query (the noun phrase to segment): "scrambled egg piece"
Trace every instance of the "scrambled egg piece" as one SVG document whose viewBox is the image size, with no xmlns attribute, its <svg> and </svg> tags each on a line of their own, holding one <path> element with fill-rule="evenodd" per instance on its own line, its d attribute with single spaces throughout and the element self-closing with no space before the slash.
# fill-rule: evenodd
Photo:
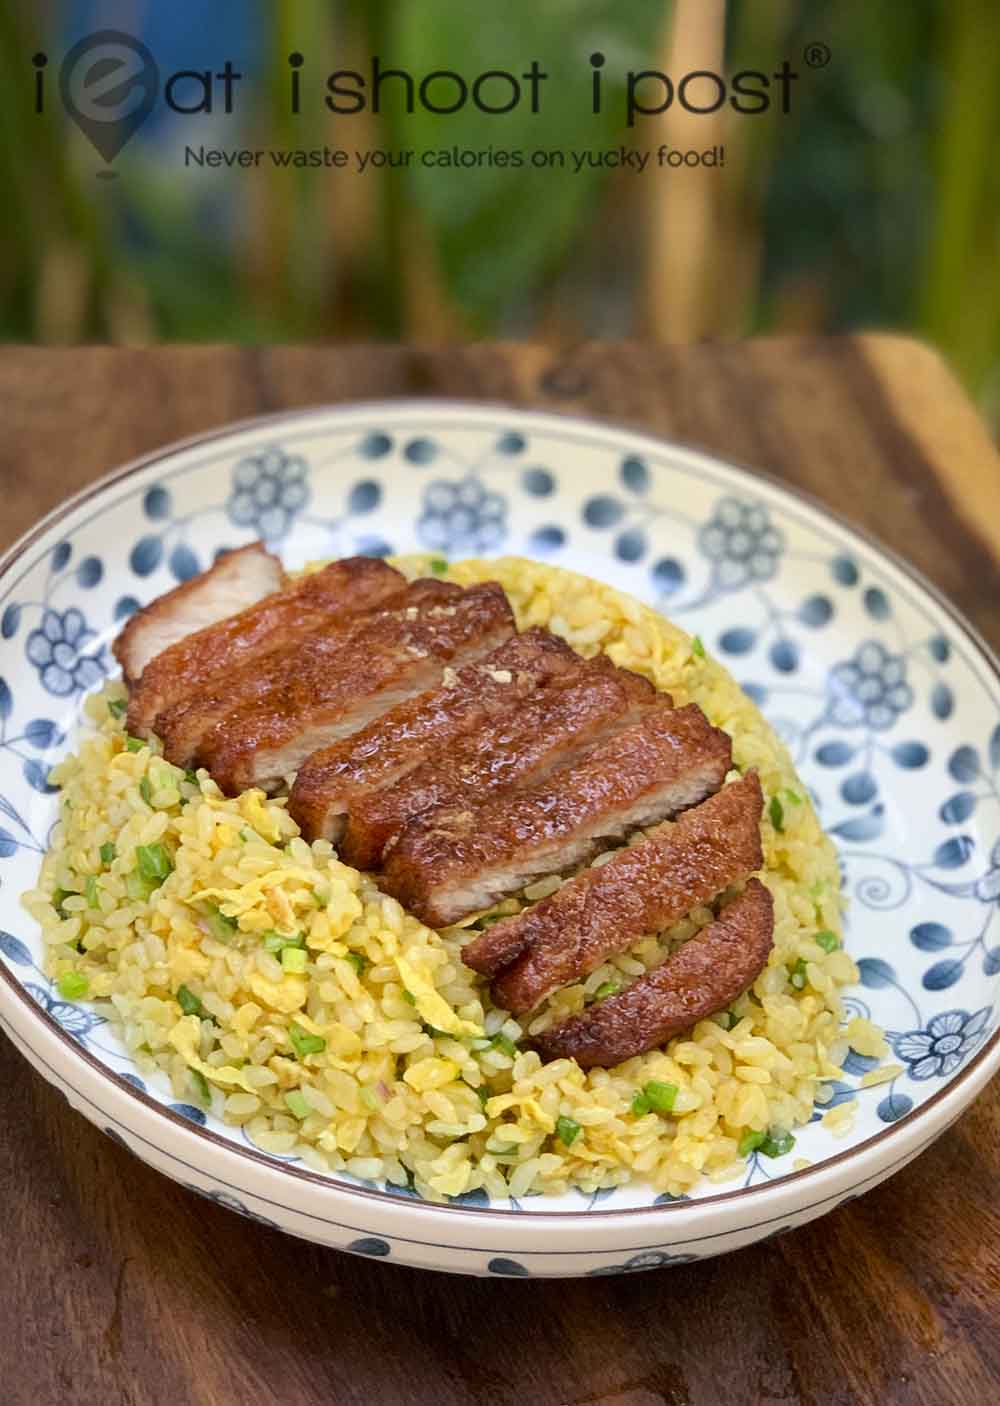
<svg viewBox="0 0 1000 1406">
<path fill-rule="evenodd" d="M 196 1015 L 181 1018 L 169 1033 L 168 1042 L 182 1057 L 190 1068 L 197 1070 L 207 1078 L 222 1086 L 238 1088 L 256 1095 L 260 1091 L 248 1081 L 243 1071 L 232 1066 L 215 1067 L 204 1062 L 197 1053 L 200 1037 L 200 1023 Z"/>
<path fill-rule="evenodd" d="M 280 981 L 273 981 L 256 972 L 249 977 L 249 987 L 256 998 L 271 1009 L 287 1013 L 299 1011 L 306 1003 L 308 992 L 308 982 L 306 977 L 296 974 L 285 975 Z"/>
<path fill-rule="evenodd" d="M 482 1036 L 483 1030 L 472 1022 L 461 1019 L 436 989 L 430 977 L 414 961 L 402 956 L 396 956 L 396 966 L 404 986 L 413 998 L 416 1009 L 422 1020 L 436 1029 L 456 1037 L 469 1036 L 474 1038 Z"/>
<path fill-rule="evenodd" d="M 264 803 L 264 792 L 253 788 L 241 797 L 240 806 L 243 816 L 250 826 L 265 840 L 273 844 L 281 839 L 281 827 L 276 818 Z"/>
</svg>

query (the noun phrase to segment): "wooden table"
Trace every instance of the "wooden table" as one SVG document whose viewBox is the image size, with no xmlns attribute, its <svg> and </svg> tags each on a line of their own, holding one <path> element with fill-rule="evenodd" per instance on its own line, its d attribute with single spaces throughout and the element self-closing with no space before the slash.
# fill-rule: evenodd
<svg viewBox="0 0 1000 1406">
<path fill-rule="evenodd" d="M 724 1258 L 634 1277 L 558 1282 L 460 1280 L 345 1256 L 250 1225 L 159 1177 L 79 1118 L 0 1040 L 0 1399 L 11 1406 L 157 1406 L 328 1403 L 364 1406 L 564 1406 L 693 1406 L 856 1402 L 983 1406 L 1000 1398 L 1000 1086 L 987 1091 L 944 1140 L 886 1185 L 792 1236 Z M 61 498 L 116 464 L 173 439 L 247 415 L 326 401 L 432 394 L 486 399 L 588 414 L 696 443 L 800 485 L 904 553 L 956 602 L 994 646 L 1000 646 L 1000 469 L 990 439 L 937 357 L 914 343 L 888 337 L 672 347 L 595 343 L 561 353 L 535 346 L 106 350 L 0 349 L 0 549 Z"/>
</svg>

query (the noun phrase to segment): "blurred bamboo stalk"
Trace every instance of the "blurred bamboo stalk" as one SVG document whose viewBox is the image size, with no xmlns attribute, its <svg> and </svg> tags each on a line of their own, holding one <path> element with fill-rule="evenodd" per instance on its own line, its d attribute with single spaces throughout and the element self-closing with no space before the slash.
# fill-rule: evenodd
<svg viewBox="0 0 1000 1406">
<path fill-rule="evenodd" d="M 666 342 L 688 342 L 716 331 L 711 302 L 707 295 L 714 278 L 713 252 L 718 246 L 717 232 L 720 170 L 714 167 L 683 167 L 649 171 L 646 184 L 646 237 L 641 320 L 647 333 Z M 675 77 L 697 69 L 722 72 L 724 60 L 726 0 L 676 0 L 657 66 Z M 701 151 L 722 141 L 725 121 L 720 114 L 702 115 L 688 113 L 676 101 L 661 116 L 648 122 L 648 144 L 653 153 L 661 143 L 679 150 L 696 149 Z"/>
<path fill-rule="evenodd" d="M 383 273 L 395 293 L 396 321 L 390 332 L 406 341 L 440 342 L 468 336 L 468 323 L 448 290 L 438 264 L 436 250 L 418 210 L 407 199 L 410 177 L 387 169 L 380 182 L 383 259 Z M 395 42 L 396 0 L 354 0 L 365 16 L 369 54 L 399 52 Z M 371 118 L 374 144 L 391 147 L 391 125 L 386 119 Z"/>
<path fill-rule="evenodd" d="M 946 10 L 944 43 L 947 93 L 933 154 L 936 197 L 919 320 L 929 337 L 949 349 L 960 372 L 970 384 L 983 384 L 997 357 L 997 334 L 1000 327 L 1000 244 L 994 191 L 998 185 L 996 142 L 1000 127 L 1000 32 L 994 0 L 967 0 Z"/>
<path fill-rule="evenodd" d="M 159 340 L 155 318 L 150 302 L 149 294 L 142 280 L 125 270 L 114 277 L 105 299 L 105 314 L 109 338 L 114 344 L 122 346 L 145 346 L 154 344 Z"/>
<path fill-rule="evenodd" d="M 411 341 L 436 344 L 468 339 L 470 335 L 469 325 L 460 308 L 447 290 L 441 274 L 436 251 L 425 224 L 414 212 L 407 220 L 407 238 L 403 246 L 405 260 L 403 272 L 403 316 L 404 338 Z"/>
<path fill-rule="evenodd" d="M 283 169 L 271 166 L 264 180 L 253 185 L 244 256 L 248 289 L 265 329 L 280 329 L 278 335 L 292 337 L 319 335 L 325 330 L 323 285 L 332 277 L 333 254 L 325 212 L 326 188 L 331 173 L 324 169 Z M 308 58 L 321 59 L 330 49 L 330 25 L 326 7 L 275 5 L 268 15 L 268 99 L 260 144 L 283 150 L 321 145 L 324 132 L 323 109 L 314 96 L 303 96 L 300 113 L 292 112 L 290 55 L 297 52 L 306 57 L 301 80 L 304 95 L 310 83 Z"/>
<path fill-rule="evenodd" d="M 246 248 L 249 290 L 260 315 L 266 322 L 291 312 L 288 279 L 293 209 L 287 190 L 287 175 L 270 169 L 265 180 L 252 188 L 251 237 Z M 285 90 L 284 79 L 287 68 L 289 8 L 277 4 L 271 12 L 267 28 L 269 64 L 267 78 L 269 94 L 264 131 L 270 133 L 276 147 L 285 145 L 289 132 L 289 118 L 284 109 Z"/>
<path fill-rule="evenodd" d="M 325 194 L 323 218 L 336 263 L 335 305 L 333 311 L 339 331 L 347 335 L 370 335 L 371 311 L 369 304 L 369 286 L 379 243 L 380 202 L 379 182 L 367 173 L 360 173 L 354 161 L 331 177 Z M 367 47 L 362 17 L 351 6 L 339 5 L 335 8 L 333 44 L 344 68 L 359 70 Z M 377 145 L 377 124 L 368 109 L 352 116 L 349 132 L 351 145 L 366 148 Z M 333 149 L 347 146 L 342 121 L 331 111 L 325 117 L 326 140 Z"/>
<path fill-rule="evenodd" d="M 771 169 L 780 155 L 780 140 L 786 136 L 785 124 L 759 122 L 729 111 L 724 124 L 726 167 L 719 175 L 720 183 L 717 232 L 718 246 L 707 297 L 712 301 L 714 329 L 723 336 L 747 336 L 753 331 L 761 313 L 766 193 Z M 776 63 L 786 52 L 788 35 L 795 18 L 796 0 L 754 0 L 754 4 L 740 7 L 734 14 L 727 64 L 731 71 L 759 67 L 765 56 L 774 56 Z"/>
<path fill-rule="evenodd" d="M 86 339 L 87 317 L 91 291 L 91 270 L 84 250 L 78 245 L 64 238 L 50 240 L 40 259 L 36 284 L 34 321 L 38 341 L 47 344 L 71 344 Z"/>
</svg>

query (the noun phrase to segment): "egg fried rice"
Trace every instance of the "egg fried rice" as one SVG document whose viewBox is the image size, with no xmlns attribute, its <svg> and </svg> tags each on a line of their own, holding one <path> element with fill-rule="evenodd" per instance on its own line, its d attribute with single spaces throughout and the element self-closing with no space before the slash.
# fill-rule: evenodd
<svg viewBox="0 0 1000 1406">
<path fill-rule="evenodd" d="M 140 1074 L 166 1080 L 176 1098 L 210 1110 L 263 1151 L 295 1157 L 310 1168 L 404 1188 L 435 1201 L 479 1191 L 498 1199 L 578 1189 L 588 1194 L 637 1180 L 673 1197 L 740 1176 L 750 1151 L 787 1152 L 850 1049 L 877 1057 L 887 1053 L 881 1033 L 865 1020 L 844 1021 L 839 992 L 859 975 L 841 944 L 839 873 L 835 854 L 786 750 L 749 698 L 697 641 L 628 595 L 569 571 L 517 558 L 451 564 L 415 557 L 394 562 L 413 577 L 431 570 L 462 585 L 497 579 L 505 588 L 521 628 L 547 625 L 587 657 L 601 651 L 671 693 L 678 707 L 693 701 L 732 737 L 735 766 L 758 768 L 765 795 L 763 879 L 775 899 L 774 947 L 767 968 L 733 1006 L 656 1050 L 611 1069 L 584 1071 L 567 1059 L 546 1063 L 520 1042 L 645 972 L 715 917 L 708 906 L 607 962 L 581 982 L 558 991 L 520 1023 L 492 1005 L 487 985 L 458 956 L 470 923 L 432 932 L 377 889 L 374 879 L 342 864 L 328 841 L 304 842 L 282 796 L 270 799 L 257 789 L 227 800 L 205 772 L 184 773 L 124 731 L 124 686 L 113 682 L 85 703 L 93 730 L 50 777 L 61 789 L 61 814 L 36 887 L 23 901 L 44 930 L 48 973 L 65 999 L 85 999 L 110 1020 Z M 854 1113 L 849 1102 L 824 1115 L 831 1131 L 846 1131 Z M 553 877 L 526 890 L 529 902 L 559 886 Z M 490 913 L 517 912 L 522 900 L 507 900 Z"/>
</svg>

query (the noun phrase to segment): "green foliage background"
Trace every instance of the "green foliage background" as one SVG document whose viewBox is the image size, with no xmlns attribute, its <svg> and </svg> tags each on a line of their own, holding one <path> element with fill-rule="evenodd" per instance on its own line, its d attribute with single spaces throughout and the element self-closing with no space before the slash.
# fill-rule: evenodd
<svg viewBox="0 0 1000 1406">
<path fill-rule="evenodd" d="M 215 0 L 235 25 L 255 29 L 258 59 L 240 117 L 138 137 L 116 161 L 117 181 L 97 181 L 95 154 L 55 109 L 39 120 L 31 110 L 31 55 L 38 46 L 64 50 L 68 21 L 86 5 L 8 1 L 0 10 L 0 178 L 8 213 L 0 223 L 0 337 L 28 341 L 524 336 L 675 335 L 668 308 L 650 306 L 651 269 L 674 255 L 649 183 L 665 177 L 484 168 L 472 171 L 420 168 L 355 176 L 329 171 L 193 172 L 182 167 L 183 140 L 213 144 L 426 147 L 657 145 L 664 137 L 654 122 L 623 131 L 623 72 L 666 65 L 678 6 L 655 0 L 294 0 Z M 731 0 L 725 10 L 725 68 L 774 68 L 786 54 L 803 73 L 790 117 L 729 118 L 713 230 L 698 258 L 708 291 L 697 335 L 887 327 L 921 334 L 938 343 L 991 414 L 1000 404 L 1000 27 L 994 0 L 919 0 L 879 5 L 863 0 Z M 471 76 L 490 67 L 521 71 L 536 56 L 548 72 L 542 115 L 406 114 L 390 103 L 382 116 L 331 117 L 316 92 L 299 118 L 287 112 L 287 54 L 295 48 L 308 55 L 304 76 L 343 66 L 365 68 L 373 53 L 417 73 L 448 66 Z M 172 0 L 171 12 L 195 64 L 221 62 L 223 55 L 198 56 L 199 19 L 209 6 Z M 605 114 L 589 114 L 590 52 L 607 54 Z M 100 20 L 142 32 L 142 2 L 103 3 Z M 831 48 L 830 68 L 810 76 L 802 61 L 803 48 L 819 39 Z M 739 278 L 730 276 L 733 249 L 757 251 Z"/>
</svg>

